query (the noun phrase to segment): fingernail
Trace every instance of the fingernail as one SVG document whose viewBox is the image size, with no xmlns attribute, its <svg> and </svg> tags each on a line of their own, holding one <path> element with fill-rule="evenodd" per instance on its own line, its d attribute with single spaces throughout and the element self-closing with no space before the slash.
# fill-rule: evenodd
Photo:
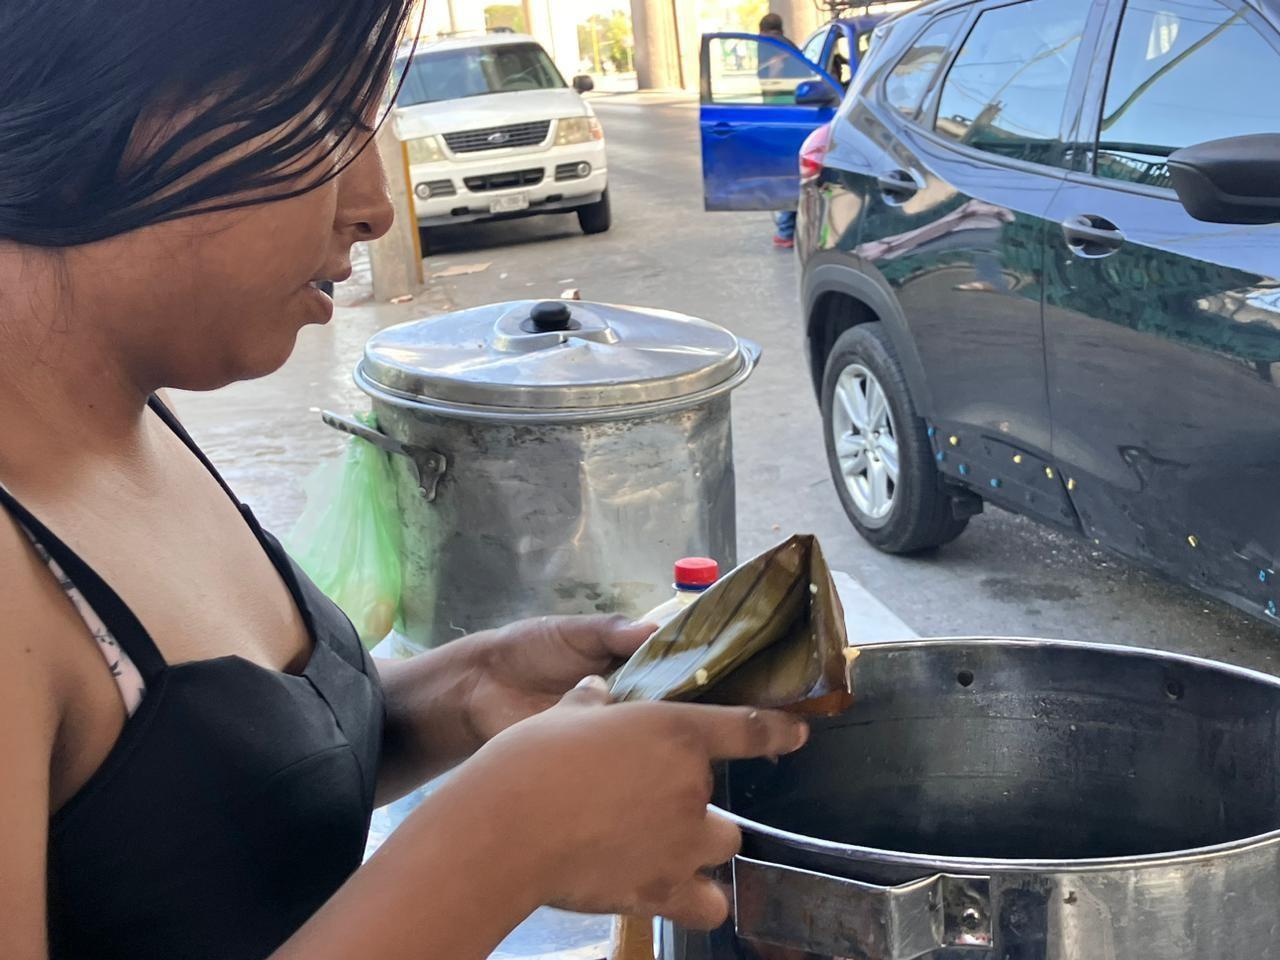
<svg viewBox="0 0 1280 960">
<path fill-rule="evenodd" d="M 796 734 L 796 741 L 793 750 L 798 750 L 805 746 L 809 739 L 810 735 L 810 728 L 808 724 L 803 722 L 798 722 L 796 725 L 797 729 Z"/>
<path fill-rule="evenodd" d="M 583 678 L 577 685 L 577 689 L 584 689 L 607 693 L 609 689 L 608 683 L 604 678 L 597 675 L 591 675 Z"/>
</svg>

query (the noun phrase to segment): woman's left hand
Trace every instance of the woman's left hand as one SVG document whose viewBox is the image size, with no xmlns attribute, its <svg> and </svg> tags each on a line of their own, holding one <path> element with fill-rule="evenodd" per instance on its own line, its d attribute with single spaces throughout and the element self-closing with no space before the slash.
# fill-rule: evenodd
<svg viewBox="0 0 1280 960">
<path fill-rule="evenodd" d="M 636 624 L 620 616 L 583 616 L 575 617 L 546 617 L 522 621 L 472 638 L 484 649 L 466 707 L 469 722 L 480 741 L 487 741 L 510 726 L 553 706 L 584 677 L 606 674 L 631 656 L 655 629 L 652 624 Z"/>
<path fill-rule="evenodd" d="M 637 650 L 654 627 L 634 624 L 622 617 L 584 616 L 535 618 L 465 637 L 403 661 L 376 661 L 386 697 L 386 721 L 378 780 L 378 804 L 390 802 L 460 762 L 508 727 L 553 706 L 584 677 L 606 673 Z"/>
</svg>

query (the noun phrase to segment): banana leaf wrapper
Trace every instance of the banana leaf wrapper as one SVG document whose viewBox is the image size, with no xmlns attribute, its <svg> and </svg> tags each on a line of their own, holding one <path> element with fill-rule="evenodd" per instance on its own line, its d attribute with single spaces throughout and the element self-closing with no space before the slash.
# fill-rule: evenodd
<svg viewBox="0 0 1280 960">
<path fill-rule="evenodd" d="M 831 715 L 842 712 L 852 701 L 849 667 L 852 661 L 848 648 L 843 609 L 817 538 L 798 534 L 731 571 L 670 622 L 659 629 L 610 679 L 614 697 L 620 701 L 671 700 L 790 709 L 801 713 Z"/>
</svg>

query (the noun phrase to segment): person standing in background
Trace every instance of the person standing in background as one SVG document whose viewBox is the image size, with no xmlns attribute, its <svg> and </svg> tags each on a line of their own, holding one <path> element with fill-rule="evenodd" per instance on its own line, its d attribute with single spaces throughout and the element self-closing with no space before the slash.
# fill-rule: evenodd
<svg viewBox="0 0 1280 960">
<path fill-rule="evenodd" d="M 793 209 L 775 212 L 776 231 L 773 240 L 774 247 L 781 249 L 793 249 L 796 223 L 796 213 Z M 784 33 L 784 22 L 781 16 L 775 13 L 767 13 L 761 20 L 759 26 L 760 35 L 776 39 L 788 44 L 794 46 Z M 760 62 L 759 70 L 762 76 L 770 69 L 770 64 L 781 59 L 783 55 L 779 54 L 766 60 L 762 55 Z M 766 45 L 761 44 L 763 55 Z"/>
</svg>

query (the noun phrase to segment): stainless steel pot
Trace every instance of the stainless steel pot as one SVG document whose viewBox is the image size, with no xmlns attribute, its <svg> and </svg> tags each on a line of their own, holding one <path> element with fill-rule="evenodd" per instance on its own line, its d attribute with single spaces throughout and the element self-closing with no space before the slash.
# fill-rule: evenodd
<svg viewBox="0 0 1280 960">
<path fill-rule="evenodd" d="M 616 612 L 638 617 L 670 596 L 672 560 L 687 555 L 708 555 L 729 566 L 736 565 L 735 500 L 729 392 L 751 376 L 760 349 L 712 323 L 662 311 L 565 301 L 496 304 L 387 329 L 370 340 L 355 377 L 372 399 L 380 434 L 329 414 L 330 424 L 367 437 L 394 455 L 405 536 L 404 632 L 413 645 L 434 646 L 466 633 L 538 614 Z"/>
<path fill-rule="evenodd" d="M 733 869 L 737 934 L 666 936 L 665 956 L 683 958 L 857 958 L 863 960 L 1262 960 L 1280 957 L 1280 680 L 1211 662 L 1154 652 L 1066 642 L 956 639 L 891 643 L 864 648 L 854 667 L 856 706 L 844 717 L 816 724 L 810 746 L 779 763 L 737 762 L 724 772 L 717 802 L 745 828 L 744 848 Z"/>
</svg>

